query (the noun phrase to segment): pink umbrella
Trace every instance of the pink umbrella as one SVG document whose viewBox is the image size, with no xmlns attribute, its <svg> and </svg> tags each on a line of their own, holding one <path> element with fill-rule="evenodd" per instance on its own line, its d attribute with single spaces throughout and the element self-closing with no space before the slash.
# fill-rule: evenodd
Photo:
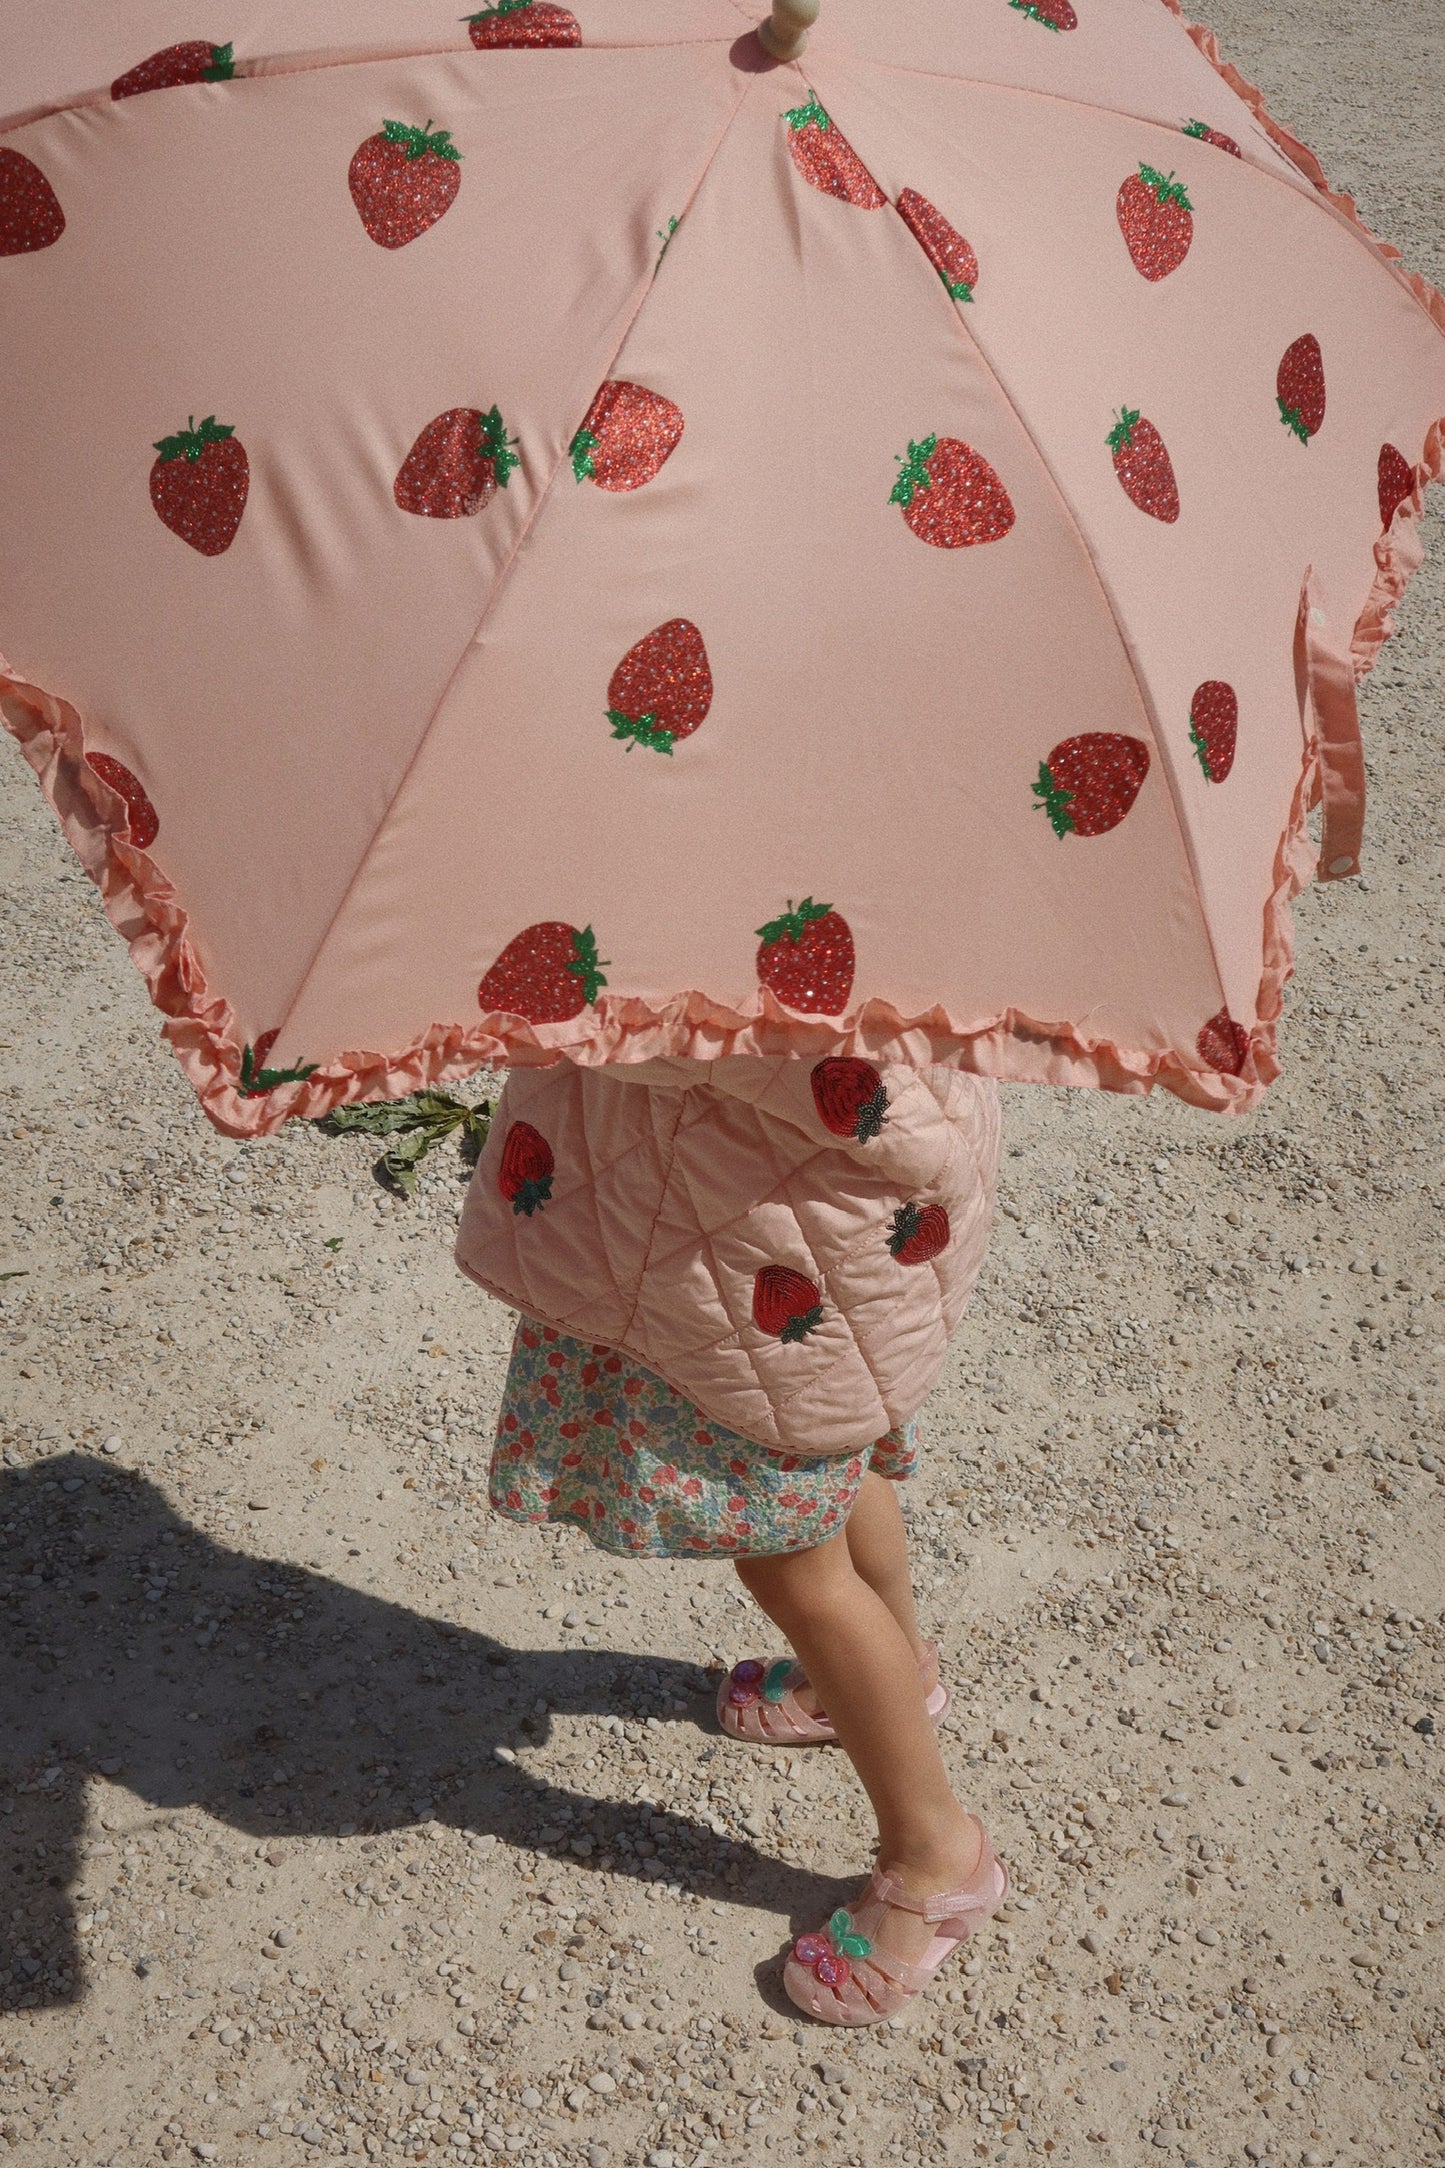
<svg viewBox="0 0 1445 2168">
<path fill-rule="evenodd" d="M 780 0 L 763 39 L 744 0 L 498 0 L 460 19 L 376 0 L 317 0 L 305 13 L 234 0 L 210 43 L 171 1 L 15 19 L 2 35 L 10 111 L 0 145 L 2 707 L 141 968 L 209 1117 L 235 1135 L 465 1073 L 479 1065 L 759 1052 L 956 1064 L 1006 1078 L 1173 1092 L 1210 1109 L 1246 1109 L 1273 1080 L 1294 895 L 1317 868 L 1307 817 L 1323 799 L 1322 876 L 1357 871 L 1363 791 L 1354 695 L 1416 562 L 1423 491 L 1445 462 L 1445 302 L 1382 244 L 1171 0 L 833 0 Z"/>
</svg>

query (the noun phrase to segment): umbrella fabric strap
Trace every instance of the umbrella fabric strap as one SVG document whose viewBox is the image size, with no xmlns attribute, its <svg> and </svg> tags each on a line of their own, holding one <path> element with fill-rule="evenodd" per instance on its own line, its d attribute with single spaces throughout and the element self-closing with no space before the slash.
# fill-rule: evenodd
<svg viewBox="0 0 1445 2168">
<path fill-rule="evenodd" d="M 1296 643 L 1296 664 L 1303 715 L 1306 698 L 1313 718 L 1313 746 L 1319 763 L 1315 803 L 1323 802 L 1322 837 L 1316 877 L 1323 882 L 1359 873 L 1365 808 L 1365 771 L 1352 658 L 1331 637 L 1328 616 L 1322 604 L 1318 582 L 1311 567 L 1302 585 Z"/>
</svg>

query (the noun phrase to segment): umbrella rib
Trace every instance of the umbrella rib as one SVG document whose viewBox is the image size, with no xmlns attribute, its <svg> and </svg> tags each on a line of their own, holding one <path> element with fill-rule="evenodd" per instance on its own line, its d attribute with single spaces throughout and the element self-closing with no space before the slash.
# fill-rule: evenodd
<svg viewBox="0 0 1445 2168">
<path fill-rule="evenodd" d="M 1193 842 L 1183 818 L 1159 716 L 1120 613 L 1084 525 L 1036 434 L 972 329 L 964 321 L 961 309 L 950 300 L 948 304 L 956 333 L 967 342 L 1027 438 L 1077 540 L 1107 610 L 1119 642 L 1167 784 L 1169 800 L 1198 907 L 1221 1000 L 1226 998 L 1217 946 L 1204 895 Z M 943 292 L 940 281 L 932 279 L 934 290 Z"/>
<path fill-rule="evenodd" d="M 480 614 L 419 735 L 405 767 L 309 959 L 277 1029 L 278 1036 L 285 1031 L 307 989 L 317 967 L 370 862 L 378 842 L 386 828 L 431 737 L 462 666 L 480 636 L 507 583 L 523 547 L 551 497 L 558 474 L 568 463 L 569 434 L 547 480 L 491 585 Z M 696 199 L 755 85 L 746 80 L 731 111 L 710 147 L 678 217 L 683 218 Z M 639 319 L 656 285 L 656 264 L 605 363 L 604 382 Z"/>
<path fill-rule="evenodd" d="M 1414 289 L 1400 253 L 1374 233 L 1357 214 L 1349 215 L 1335 199 L 1327 181 L 1323 187 L 1290 160 L 1291 175 L 1246 158 L 1239 162 L 1262 181 L 1289 189 L 1291 193 L 1317 204 L 1402 285 L 1434 328 L 1440 328 L 1428 305 Z M 1146 116 L 1040 89 L 878 60 L 870 64 L 881 72 L 945 82 L 1025 99 L 1039 99 L 1080 112 L 1107 116 L 1175 139 L 1179 132 L 1168 123 Z"/>
</svg>

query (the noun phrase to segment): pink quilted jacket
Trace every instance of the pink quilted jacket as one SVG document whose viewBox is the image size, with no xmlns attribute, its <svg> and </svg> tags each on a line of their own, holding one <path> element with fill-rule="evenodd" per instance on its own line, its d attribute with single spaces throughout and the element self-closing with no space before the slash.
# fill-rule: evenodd
<svg viewBox="0 0 1445 2168">
<path fill-rule="evenodd" d="M 465 1202 L 455 1257 L 461 1269 L 507 1305 L 583 1339 L 620 1348 L 664 1378 L 714 1421 L 767 1448 L 811 1456 L 858 1452 L 915 1413 L 934 1384 L 984 1258 L 994 1206 L 999 1139 L 998 1089 L 992 1081 L 947 1068 L 874 1067 L 858 1059 L 732 1058 L 711 1062 L 669 1058 L 628 1066 L 513 1069 Z"/>
</svg>

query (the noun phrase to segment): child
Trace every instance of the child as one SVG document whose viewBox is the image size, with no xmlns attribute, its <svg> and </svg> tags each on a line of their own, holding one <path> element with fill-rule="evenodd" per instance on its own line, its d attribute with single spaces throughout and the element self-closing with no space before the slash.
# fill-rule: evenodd
<svg viewBox="0 0 1445 2168">
<path fill-rule="evenodd" d="M 1009 1880 L 982 1827 L 953 1796 L 933 1729 L 949 1703 L 933 1644 L 920 1640 L 896 1484 L 916 1466 L 915 1421 L 981 1267 L 993 1211 L 998 1149 L 997 1087 L 952 1069 L 877 1068 L 861 1059 L 737 1058 L 513 1071 L 467 1197 L 456 1252 L 461 1269 L 520 1313 L 492 1463 L 491 1502 L 513 1518 L 572 1520 L 614 1553 L 733 1557 L 739 1577 L 799 1659 L 740 1661 L 719 1692 L 720 1722 L 741 1741 L 841 1742 L 878 1818 L 876 1864 L 861 1896 L 794 1945 L 783 1978 L 792 2001 L 825 2023 L 872 2024 L 895 2012 L 1005 1899 Z"/>
</svg>

